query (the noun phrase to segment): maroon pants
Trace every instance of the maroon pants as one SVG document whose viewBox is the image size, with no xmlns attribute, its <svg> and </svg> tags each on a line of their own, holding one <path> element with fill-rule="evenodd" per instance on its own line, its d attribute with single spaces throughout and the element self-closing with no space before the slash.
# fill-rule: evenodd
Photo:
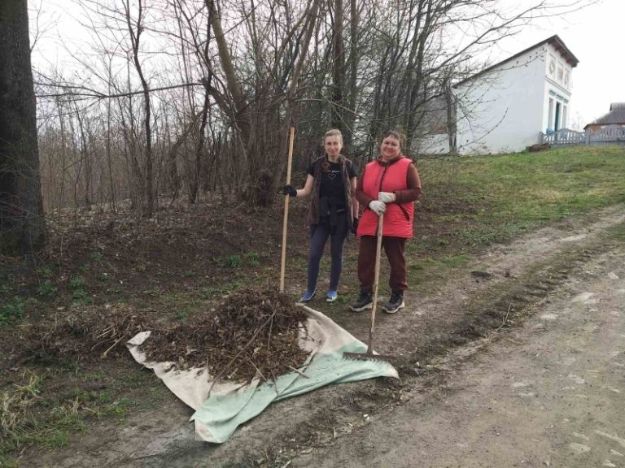
<svg viewBox="0 0 625 468">
<path fill-rule="evenodd" d="M 407 281 L 406 264 L 404 254 L 406 239 L 397 237 L 383 236 L 382 241 L 383 248 L 389 261 L 391 271 L 390 274 L 389 285 L 392 291 L 404 291 L 407 287 Z M 377 240 L 375 236 L 362 236 L 360 239 L 358 262 L 358 274 L 360 283 L 361 291 L 371 292 L 373 287 L 375 272 L 375 267 L 376 245 Z"/>
</svg>

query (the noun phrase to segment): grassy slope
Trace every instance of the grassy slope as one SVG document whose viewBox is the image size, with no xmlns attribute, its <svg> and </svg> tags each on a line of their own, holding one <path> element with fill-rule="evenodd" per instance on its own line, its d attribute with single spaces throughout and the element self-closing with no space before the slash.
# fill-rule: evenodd
<svg viewBox="0 0 625 468">
<path fill-rule="evenodd" d="M 431 278 L 440 277 L 446 269 L 466 263 L 472 253 L 495 242 L 504 242 L 547 223 L 590 212 L 594 209 L 625 202 L 625 147 L 576 147 L 559 149 L 538 153 L 525 153 L 509 155 L 435 159 L 427 159 L 418 162 L 424 185 L 425 194 L 418 217 L 415 240 L 408 248 L 414 259 L 410 264 L 416 280 L 423 285 Z"/>
</svg>

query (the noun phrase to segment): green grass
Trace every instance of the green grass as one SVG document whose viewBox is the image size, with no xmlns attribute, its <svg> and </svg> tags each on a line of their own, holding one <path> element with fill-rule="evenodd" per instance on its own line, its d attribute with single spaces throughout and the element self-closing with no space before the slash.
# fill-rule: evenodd
<svg viewBox="0 0 625 468">
<path fill-rule="evenodd" d="M 76 275 L 71 277 L 68 284 L 68 287 L 72 294 L 73 302 L 80 304 L 87 304 L 91 302 L 91 298 L 87 289 L 86 281 L 82 275 Z"/>
<path fill-rule="evenodd" d="M 494 243 L 506 241 L 546 224 L 588 213 L 607 206 L 625 202 L 625 147 L 571 147 L 536 153 L 524 153 L 494 156 L 452 157 L 425 159 L 417 161 L 425 193 L 419 205 L 414 240 L 408 244 L 409 262 L 425 262 L 424 271 L 431 267 L 447 269 L 445 258 L 472 254 Z M 422 281 L 419 274 L 414 274 L 414 280 Z"/>
<path fill-rule="evenodd" d="M 0 466 L 11 466 L 15 463 L 12 457 L 23 448 L 30 446 L 42 447 L 52 449 L 66 446 L 74 433 L 85 430 L 90 420 L 104 418 L 114 418 L 123 419 L 131 409 L 141 406 L 133 399 L 147 391 L 154 402 L 158 402 L 161 397 L 152 392 L 150 386 L 153 382 L 152 374 L 135 372 L 129 375 L 121 381 L 109 376 L 104 372 L 84 373 L 78 369 L 74 372 L 63 373 L 61 369 L 33 369 L 24 371 L 14 379 L 15 383 L 5 386 L 0 392 Z M 62 394 L 51 392 L 49 386 L 58 387 L 60 379 L 70 382 L 64 388 Z M 107 382 L 103 387 L 95 390 L 86 389 L 94 380 Z"/>
<path fill-rule="evenodd" d="M 261 261 L 261 255 L 255 251 L 251 251 L 243 254 L 242 255 L 236 254 L 229 255 L 221 257 L 216 257 L 214 260 L 219 267 L 225 268 L 236 269 L 246 267 L 255 267 L 260 265 Z"/>
<path fill-rule="evenodd" d="M 608 229 L 607 232 L 608 236 L 620 242 L 625 242 L 625 223 L 621 223 Z"/>
<path fill-rule="evenodd" d="M 15 296 L 7 301 L 0 307 L 0 325 L 11 323 L 17 321 L 21 319 L 24 313 L 25 303 L 24 299 L 19 296 Z"/>
<path fill-rule="evenodd" d="M 423 180 L 426 200 L 433 205 L 452 195 L 457 205 L 466 207 L 467 211 L 449 213 L 457 216 L 461 220 L 472 221 L 496 231 L 495 226 L 500 226 L 501 231 L 515 234 L 520 226 L 530 228 L 541 222 L 557 220 L 575 214 L 587 212 L 593 209 L 625 201 L 625 148 L 621 147 L 591 148 L 567 148 L 538 153 L 525 153 L 492 157 L 468 157 L 440 160 L 425 160 L 418 163 Z"/>
</svg>

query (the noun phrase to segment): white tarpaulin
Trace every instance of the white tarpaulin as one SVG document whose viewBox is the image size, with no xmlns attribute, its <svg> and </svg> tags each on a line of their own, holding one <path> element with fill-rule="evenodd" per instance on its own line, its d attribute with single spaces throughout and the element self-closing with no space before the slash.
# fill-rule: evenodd
<svg viewBox="0 0 625 468">
<path fill-rule="evenodd" d="M 322 313 L 303 306 L 307 314 L 306 331 L 300 331 L 300 347 L 311 352 L 306 362 L 297 371 L 282 375 L 275 380 L 262 383 L 256 378 L 250 384 L 215 382 L 209 376 L 206 369 L 172 370 L 172 362 L 147 362 L 139 346 L 151 336 L 149 331 L 139 333 L 126 344 L 136 361 L 148 368 L 153 369 L 155 373 L 175 395 L 196 411 L 191 418 L 195 423 L 196 434 L 203 440 L 216 443 L 224 443 L 239 425 L 255 417 L 273 402 L 308 392 L 328 384 L 349 382 L 379 377 L 398 377 L 397 371 L 389 364 L 382 361 L 344 359 L 343 352 L 366 353 L 366 346 Z"/>
</svg>

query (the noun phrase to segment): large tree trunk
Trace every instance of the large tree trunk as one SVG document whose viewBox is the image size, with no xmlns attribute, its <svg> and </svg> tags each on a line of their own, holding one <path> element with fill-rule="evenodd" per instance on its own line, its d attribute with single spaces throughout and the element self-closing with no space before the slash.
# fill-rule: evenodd
<svg viewBox="0 0 625 468">
<path fill-rule="evenodd" d="M 1 0 L 0 6 L 0 253 L 9 254 L 21 253 L 27 255 L 44 245 L 45 237 L 45 226 L 40 184 L 39 163 L 36 123 L 36 110 L 30 56 L 27 7 L 27 0 Z"/>
</svg>

